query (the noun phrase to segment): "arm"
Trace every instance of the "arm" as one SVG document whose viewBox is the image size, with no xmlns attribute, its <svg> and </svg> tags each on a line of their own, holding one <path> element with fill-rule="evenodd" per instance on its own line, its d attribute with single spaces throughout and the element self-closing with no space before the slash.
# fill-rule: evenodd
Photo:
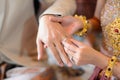
<svg viewBox="0 0 120 80">
<path fill-rule="evenodd" d="M 75 64 L 79 66 L 82 65 L 88 64 L 92 64 L 99 67 L 99 68 L 104 69 L 108 66 L 108 62 L 110 59 L 110 57 L 108 57 L 102 54 L 101 52 L 97 51 L 90 47 L 80 42 L 73 39 L 70 39 L 70 42 L 71 40 L 73 44 L 70 44 L 67 42 L 68 40 L 62 42 L 64 46 L 65 51 L 66 51 L 71 58 L 71 59 L 74 63 Z M 113 75 L 118 76 L 116 77 L 120 78 L 120 62 L 116 62 L 116 63 L 113 68 Z"/>
<path fill-rule="evenodd" d="M 100 19 L 101 11 L 104 6 L 106 0 L 97 0 L 97 5 L 96 5 L 96 9 L 95 9 L 94 17 L 90 19 L 88 19 L 88 21 L 90 23 L 91 26 L 89 28 L 90 33 L 91 31 L 96 31 L 96 30 L 98 31 L 98 30 L 101 30 L 101 27 L 100 27 L 100 20 L 99 20 Z M 60 19 L 60 18 L 57 18 L 53 20 L 57 22 L 58 21 L 62 23 L 68 23 L 69 24 L 68 22 L 70 20 L 72 21 L 73 20 L 73 22 L 72 23 L 76 23 L 77 22 L 78 23 L 77 26 L 75 24 L 74 27 L 71 26 L 71 27 L 67 27 L 67 29 L 69 29 L 69 33 L 74 33 L 75 31 L 78 31 L 79 29 L 83 28 L 83 25 L 81 25 L 82 23 L 81 20 L 79 20 L 77 21 L 70 17 L 65 17 L 66 18 Z M 63 24 L 64 27 L 64 24 Z M 79 22 L 79 23 L 78 22 Z M 74 30 L 73 30 L 74 29 Z"/>
<path fill-rule="evenodd" d="M 104 7 L 106 0 L 97 0 L 97 3 L 94 15 L 96 18 L 100 19 L 102 8 Z"/>
<path fill-rule="evenodd" d="M 101 11 L 104 6 L 106 0 L 97 0 L 97 5 L 96 5 L 96 9 L 95 9 L 94 17 L 90 19 L 88 19 L 88 21 L 91 26 L 90 26 L 88 31 L 91 32 L 91 31 L 98 31 L 98 30 L 100 31 L 101 30 L 101 27 L 100 27 L 100 20 L 99 19 L 100 19 Z M 74 32 L 80 29 L 83 28 L 83 25 L 78 25 L 82 23 L 81 20 L 79 20 L 77 21 L 78 24 L 77 24 L 77 26 L 74 25 L 74 27 L 72 28 L 71 27 L 68 27 L 70 33 L 74 33 Z M 59 18 L 54 19 L 54 21 L 58 21 L 62 23 L 67 23 L 70 20 L 70 17 L 63 18 L 61 21 Z M 76 23 L 75 19 L 72 23 Z M 75 31 L 72 30 L 74 29 Z M 73 18 L 71 18 L 73 20 Z M 78 22 L 79 21 L 79 23 Z M 67 18 L 67 19 L 66 18 Z"/>
</svg>

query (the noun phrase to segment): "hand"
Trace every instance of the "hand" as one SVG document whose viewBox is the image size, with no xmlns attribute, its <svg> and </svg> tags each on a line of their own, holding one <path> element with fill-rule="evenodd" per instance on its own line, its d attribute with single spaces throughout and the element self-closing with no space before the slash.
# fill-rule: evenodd
<svg viewBox="0 0 120 80">
<path fill-rule="evenodd" d="M 64 30 L 62 26 L 57 22 L 55 22 L 51 21 L 51 18 L 55 16 L 47 15 L 45 16 L 43 16 L 40 20 L 39 28 L 37 38 L 37 42 L 38 58 L 40 59 L 44 53 L 44 45 L 45 45 L 49 48 L 59 64 L 59 65 L 63 66 L 63 60 L 68 66 L 72 66 L 72 64 L 64 50 L 63 45 L 61 43 L 64 38 L 69 37 L 70 37 Z"/>
<path fill-rule="evenodd" d="M 72 16 L 67 16 L 63 17 L 54 17 L 50 19 L 55 22 L 60 22 L 64 28 L 67 33 L 71 35 L 80 29 L 82 29 L 83 25 L 81 21 L 79 19 L 75 18 Z"/>
<path fill-rule="evenodd" d="M 80 42 L 73 39 L 68 40 L 72 42 L 72 44 L 68 43 L 67 40 L 62 42 L 64 46 L 64 48 L 67 54 L 70 56 L 71 60 L 72 62 L 73 60 L 73 63 L 79 66 L 80 65 L 91 64 L 95 64 L 96 66 L 97 61 L 96 63 L 97 58 L 96 60 L 97 56 L 96 58 L 97 55 L 95 54 L 99 53 L 92 48 Z"/>
</svg>

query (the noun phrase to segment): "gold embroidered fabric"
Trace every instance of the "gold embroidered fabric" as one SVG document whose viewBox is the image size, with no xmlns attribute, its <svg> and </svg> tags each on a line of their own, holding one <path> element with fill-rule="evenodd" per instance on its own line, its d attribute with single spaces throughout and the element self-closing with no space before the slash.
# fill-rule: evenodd
<svg viewBox="0 0 120 80">
<path fill-rule="evenodd" d="M 111 77 L 113 72 L 112 72 L 114 64 L 115 64 L 118 59 L 117 59 L 120 54 L 120 18 L 116 18 L 114 21 L 106 26 L 104 31 L 107 33 L 105 34 L 104 35 L 106 39 L 104 40 L 109 40 L 104 42 L 108 42 L 105 44 L 113 49 L 112 50 L 113 55 L 110 61 L 109 62 L 109 63 L 105 72 L 105 76 L 109 78 Z"/>
<path fill-rule="evenodd" d="M 116 17 L 120 17 L 120 0 L 106 0 L 106 3 L 101 13 L 101 26 L 105 26 L 110 23 L 114 20 L 115 20 Z"/>
<path fill-rule="evenodd" d="M 106 31 L 106 27 L 108 24 L 113 22 L 116 18 L 120 18 L 120 0 L 107 0 L 103 10 L 102 9 L 101 18 L 101 24 L 103 33 L 103 37 L 105 41 L 105 47 L 106 47 L 108 51 L 112 52 L 113 50 L 113 48 L 109 42 L 110 39 L 106 37 L 108 37 L 108 31 Z M 117 26 L 108 26 L 112 28 L 109 28 L 109 30 L 113 30 L 113 32 L 112 36 L 113 36 L 117 33 L 118 35 L 117 30 L 119 33 L 120 29 L 120 28 L 118 28 L 116 29 Z M 120 38 L 120 33 L 119 36 Z"/>
<path fill-rule="evenodd" d="M 104 31 L 105 31 L 106 34 L 104 34 L 106 42 L 105 40 L 106 43 L 107 41 L 106 46 L 111 47 L 111 49 L 114 49 L 112 50 L 113 52 L 114 53 L 119 52 L 120 54 L 119 50 L 120 52 L 120 18 L 116 18 L 114 21 L 106 26 Z M 116 56 L 117 56 L 117 55 L 116 54 Z"/>
</svg>

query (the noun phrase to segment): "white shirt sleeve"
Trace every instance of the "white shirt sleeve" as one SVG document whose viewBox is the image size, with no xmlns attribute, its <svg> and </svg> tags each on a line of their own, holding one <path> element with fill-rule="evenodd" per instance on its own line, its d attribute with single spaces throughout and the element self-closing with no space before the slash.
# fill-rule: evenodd
<svg viewBox="0 0 120 80">
<path fill-rule="evenodd" d="M 52 5 L 43 12 L 43 14 L 59 14 L 63 16 L 68 15 L 73 15 L 76 9 L 76 4 L 75 0 L 55 0 Z"/>
</svg>

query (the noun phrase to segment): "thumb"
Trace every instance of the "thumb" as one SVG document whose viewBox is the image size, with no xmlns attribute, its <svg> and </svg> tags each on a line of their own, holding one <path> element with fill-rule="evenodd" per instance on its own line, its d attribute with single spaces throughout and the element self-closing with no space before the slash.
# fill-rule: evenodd
<svg viewBox="0 0 120 80">
<path fill-rule="evenodd" d="M 44 50 L 45 52 L 44 47 L 44 45 L 41 40 L 39 41 L 38 39 L 37 44 L 37 48 L 38 56 L 38 60 L 42 59 L 42 58 L 44 54 Z"/>
<path fill-rule="evenodd" d="M 51 17 L 51 19 L 49 20 L 56 22 L 62 22 L 63 20 L 63 18 L 58 16 L 59 17 Z"/>
</svg>

